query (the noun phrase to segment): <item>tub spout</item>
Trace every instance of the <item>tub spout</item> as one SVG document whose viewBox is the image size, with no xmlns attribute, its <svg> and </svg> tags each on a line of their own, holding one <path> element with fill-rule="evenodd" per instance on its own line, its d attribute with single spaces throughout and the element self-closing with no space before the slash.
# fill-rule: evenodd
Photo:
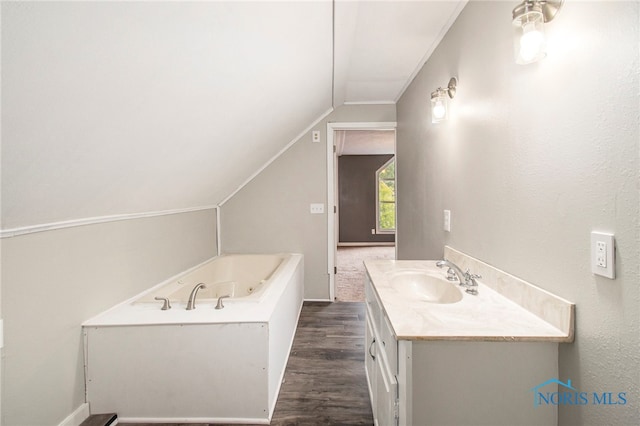
<svg viewBox="0 0 640 426">
<path fill-rule="evenodd" d="M 187 305 L 186 310 L 192 310 L 196 308 L 195 304 L 197 293 L 199 290 L 206 287 L 204 283 L 198 283 L 193 289 L 190 294 Z"/>
<path fill-rule="evenodd" d="M 219 310 L 224 308 L 223 301 L 224 298 L 228 298 L 231 296 L 229 295 L 225 295 L 220 297 L 219 296 L 215 309 L 217 309 Z"/>
</svg>

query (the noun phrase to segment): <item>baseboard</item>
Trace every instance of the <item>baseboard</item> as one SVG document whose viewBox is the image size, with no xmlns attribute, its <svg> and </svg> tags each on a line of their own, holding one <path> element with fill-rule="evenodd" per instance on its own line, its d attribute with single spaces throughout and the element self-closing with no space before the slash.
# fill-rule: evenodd
<svg viewBox="0 0 640 426">
<path fill-rule="evenodd" d="M 309 299 L 305 298 L 304 301 L 305 302 L 333 302 L 333 300 L 329 299 L 330 298 L 324 299 Z"/>
<path fill-rule="evenodd" d="M 211 418 L 197 417 L 193 418 L 173 417 L 166 418 L 144 417 L 123 417 L 119 419 L 123 423 L 150 423 L 173 424 L 195 423 L 198 424 L 209 424 L 213 423 L 220 424 L 249 424 L 254 425 L 261 424 L 268 425 L 269 423 L 268 419 L 242 418 Z"/>
<path fill-rule="evenodd" d="M 58 426 L 78 426 L 85 420 L 90 416 L 90 411 L 88 403 L 84 403 L 62 421 Z"/>
<path fill-rule="evenodd" d="M 363 247 L 386 246 L 391 246 L 391 247 L 395 246 L 395 242 L 363 242 L 357 243 L 359 242 L 341 242 L 336 245 L 339 247 Z"/>
</svg>

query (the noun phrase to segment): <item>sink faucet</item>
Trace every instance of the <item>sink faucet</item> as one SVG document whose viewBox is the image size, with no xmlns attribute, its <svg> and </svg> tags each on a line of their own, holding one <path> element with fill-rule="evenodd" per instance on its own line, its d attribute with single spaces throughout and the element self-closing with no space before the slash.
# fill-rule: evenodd
<svg viewBox="0 0 640 426">
<path fill-rule="evenodd" d="M 481 278 L 481 276 L 476 274 L 471 274 L 469 270 L 463 273 L 461 269 L 454 263 L 445 259 L 440 261 L 436 262 L 436 266 L 441 268 L 446 267 L 450 268 L 455 274 L 458 278 L 460 285 L 466 287 L 466 292 L 473 295 L 478 295 L 478 284 L 476 280 L 477 278 Z"/>
<path fill-rule="evenodd" d="M 192 310 L 196 308 L 195 303 L 197 292 L 201 289 L 206 287 L 204 283 L 198 283 L 193 289 L 190 294 L 187 305 L 186 310 Z"/>
</svg>

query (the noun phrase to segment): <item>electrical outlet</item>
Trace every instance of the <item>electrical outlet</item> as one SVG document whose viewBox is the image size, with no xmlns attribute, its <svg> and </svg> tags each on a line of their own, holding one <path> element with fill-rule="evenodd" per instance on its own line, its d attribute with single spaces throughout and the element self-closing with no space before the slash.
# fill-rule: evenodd
<svg viewBox="0 0 640 426">
<path fill-rule="evenodd" d="M 606 278 L 615 279 L 615 239 L 613 234 L 595 232 L 591 232 L 591 267 L 592 273 L 598 275 L 606 277 Z"/>
<path fill-rule="evenodd" d="M 320 203 L 314 203 L 310 204 L 310 213 L 313 214 L 323 214 L 324 212 L 324 204 Z"/>
<path fill-rule="evenodd" d="M 313 130 L 312 133 L 312 142 L 317 143 L 321 142 L 320 141 L 320 131 L 318 130 Z"/>
</svg>

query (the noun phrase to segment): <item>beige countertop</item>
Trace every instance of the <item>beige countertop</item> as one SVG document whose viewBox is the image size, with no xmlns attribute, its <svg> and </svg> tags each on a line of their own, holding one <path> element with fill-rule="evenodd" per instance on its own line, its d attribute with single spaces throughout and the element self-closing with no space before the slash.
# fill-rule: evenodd
<svg viewBox="0 0 640 426">
<path fill-rule="evenodd" d="M 572 315 L 564 321 L 571 326 L 563 330 L 530 311 L 486 285 L 479 279 L 478 295 L 467 294 L 456 282 L 449 285 L 459 287 L 462 293 L 462 300 L 455 303 L 442 304 L 427 302 L 400 292 L 390 283 L 390 275 L 400 270 L 423 271 L 446 278 L 446 268 L 441 269 L 435 266 L 435 261 L 366 260 L 365 265 L 367 273 L 398 340 L 508 341 L 530 341 L 569 342 L 573 340 L 573 304 L 546 292 L 533 297 L 552 298 L 551 302 L 544 300 L 539 301 L 550 306 L 554 311 L 556 306 L 560 306 L 561 315 Z"/>
</svg>

